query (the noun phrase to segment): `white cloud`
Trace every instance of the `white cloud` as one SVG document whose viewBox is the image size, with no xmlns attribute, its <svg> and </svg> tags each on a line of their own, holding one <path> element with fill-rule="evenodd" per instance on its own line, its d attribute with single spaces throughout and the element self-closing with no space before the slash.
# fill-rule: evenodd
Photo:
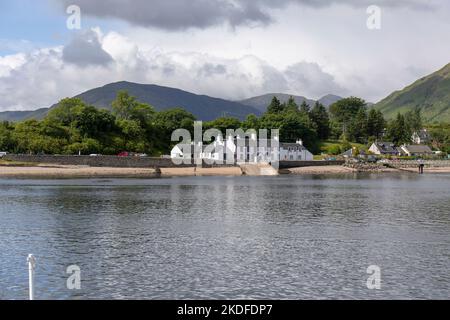
<svg viewBox="0 0 450 320">
<path fill-rule="evenodd" d="M 84 31 L 64 47 L 37 50 L 38 42 L 7 40 L 6 53 L 13 43 L 22 54 L 0 57 L 0 109 L 31 109 L 49 105 L 60 99 L 110 82 L 123 80 L 177 87 L 197 93 L 232 99 L 239 99 L 269 92 L 281 92 L 317 98 L 324 94 L 355 95 L 375 102 L 419 78 L 440 68 L 449 62 L 450 41 L 443 41 L 450 31 L 448 21 L 450 2 L 442 0 L 376 0 L 382 8 L 382 30 L 372 32 L 366 28 L 366 8 L 373 0 L 280 0 L 215 0 L 133 1 L 133 5 L 124 0 L 96 1 L 70 0 L 81 5 L 83 26 L 87 28 L 92 21 L 87 16 L 101 17 L 108 27 L 121 29 L 104 34 L 98 29 Z M 116 18 L 130 23 L 110 24 Z M 204 12 L 211 12 L 210 16 L 203 17 Z M 263 27 L 252 27 L 254 22 Z M 199 20 L 190 18 L 200 15 Z"/>
<path fill-rule="evenodd" d="M 95 30 L 87 30 L 76 34 L 69 43 L 63 48 L 63 58 L 64 62 L 71 63 L 79 66 L 100 65 L 105 66 L 113 62 L 112 57 L 102 48 L 100 32 Z"/>
<path fill-rule="evenodd" d="M 94 33 L 100 34 L 98 30 L 77 35 L 76 42 L 84 45 L 88 42 L 91 49 L 96 50 L 93 61 L 91 54 L 71 57 L 67 62 L 67 50 L 73 50 L 73 41 L 67 46 L 38 50 L 28 54 L 20 54 L 0 59 L 0 94 L 4 97 L 0 102 L 0 110 L 23 110 L 49 106 L 66 96 L 73 96 L 89 89 L 122 80 L 176 87 L 196 93 L 236 100 L 270 92 L 301 92 L 306 95 L 315 97 L 329 93 L 341 93 L 345 91 L 334 80 L 333 76 L 324 72 L 318 64 L 299 63 L 284 70 L 276 68 L 256 56 L 248 55 L 233 59 L 192 52 L 173 51 L 169 52 L 141 50 L 138 45 L 117 32 L 112 32 L 102 36 L 95 37 L 95 41 L 91 42 Z M 99 50 L 112 62 L 105 64 L 97 59 Z M 342 92 L 327 91 L 335 89 Z"/>
<path fill-rule="evenodd" d="M 204 29 L 213 26 L 227 24 L 233 27 L 244 25 L 267 25 L 273 22 L 272 10 L 283 8 L 290 5 L 296 5 L 304 7 L 321 8 L 327 7 L 337 4 L 360 8 L 375 4 L 372 0 L 250 0 L 150 0 L 58 0 L 59 4 L 65 6 L 75 4 L 81 7 L 83 13 L 95 17 L 120 19 L 135 25 L 146 27 L 151 27 L 168 30 L 183 30 L 187 28 L 195 28 Z M 376 4 L 386 7 L 412 8 L 421 10 L 428 9 L 434 9 L 439 0 L 377 0 Z"/>
<path fill-rule="evenodd" d="M 5 56 L 6 57 L 0 57 L 0 77 L 5 77 L 10 76 L 12 71 L 18 68 L 23 65 L 26 61 L 26 55 L 22 53 L 17 54 Z"/>
<path fill-rule="evenodd" d="M 293 92 L 307 92 L 309 93 L 308 97 L 320 97 L 331 93 L 348 94 L 347 90 L 339 85 L 331 74 L 325 73 L 317 63 L 301 62 L 288 67 L 285 72 L 286 77 L 292 91 Z"/>
</svg>

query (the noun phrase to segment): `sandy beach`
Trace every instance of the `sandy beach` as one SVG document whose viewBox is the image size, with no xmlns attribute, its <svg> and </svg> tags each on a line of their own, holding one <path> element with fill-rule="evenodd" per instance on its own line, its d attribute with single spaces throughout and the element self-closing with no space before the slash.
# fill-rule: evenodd
<svg viewBox="0 0 450 320">
<path fill-rule="evenodd" d="M 0 177 L 13 177 L 36 178 L 85 178 L 96 177 L 94 178 L 103 177 L 105 178 L 110 177 L 137 177 L 144 178 L 148 177 L 150 178 L 159 176 L 158 175 L 155 169 L 127 168 L 100 168 L 77 166 L 48 166 L 38 165 L 40 166 L 27 167 L 19 166 L 21 167 L 9 166 L 0 166 Z"/>
<path fill-rule="evenodd" d="M 78 166 L 48 165 L 41 164 L 34 166 L 21 165 L 17 166 L 11 165 L 4 166 L 0 165 L 0 177 L 32 178 L 146 178 L 169 177 L 198 176 L 243 176 L 241 168 L 236 167 L 196 168 L 163 168 L 159 171 L 154 169 L 140 168 L 122 168 L 100 167 Z M 311 166 L 309 167 L 302 167 L 280 170 L 280 174 L 305 175 L 350 174 L 361 172 L 376 173 L 418 173 L 418 168 L 406 168 L 402 169 L 384 168 L 376 170 L 371 170 L 363 171 L 343 166 Z M 450 167 L 436 167 L 434 168 L 425 168 L 425 174 L 450 173 Z"/>
<path fill-rule="evenodd" d="M 46 178 L 115 178 L 127 177 L 142 178 L 146 178 L 178 176 L 241 176 L 243 171 L 238 167 L 208 168 L 169 168 L 161 169 L 159 173 L 156 169 L 136 168 L 121 168 L 101 167 L 49 165 L 42 164 L 34 166 L 0 166 L 0 177 Z"/>
<path fill-rule="evenodd" d="M 310 167 L 300 167 L 296 168 L 284 169 L 281 172 L 284 174 L 307 175 L 316 174 L 347 174 L 356 172 L 356 170 L 349 168 L 348 168 L 341 166 L 312 166 Z"/>
</svg>

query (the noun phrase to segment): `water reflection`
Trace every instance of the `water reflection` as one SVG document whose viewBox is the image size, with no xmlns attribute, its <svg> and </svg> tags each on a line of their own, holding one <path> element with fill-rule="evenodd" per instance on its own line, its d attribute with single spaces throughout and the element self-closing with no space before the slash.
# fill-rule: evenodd
<svg viewBox="0 0 450 320">
<path fill-rule="evenodd" d="M 0 298 L 21 299 L 27 296 L 27 278 L 25 258 L 31 251 L 38 257 L 37 294 L 40 299 L 118 298 L 189 299 L 217 298 L 232 299 L 247 298 L 282 299 L 353 298 L 448 298 L 450 281 L 448 272 L 450 241 L 448 237 L 450 204 L 448 175 L 349 175 L 342 177 L 298 177 L 288 176 L 265 178 L 221 178 L 207 177 L 148 180 L 0 180 Z M 373 264 L 381 265 L 383 272 L 383 289 L 377 292 L 366 290 L 366 267 Z M 82 272 L 82 291 L 75 292 L 65 289 L 66 267 L 72 264 L 80 265 Z"/>
</svg>

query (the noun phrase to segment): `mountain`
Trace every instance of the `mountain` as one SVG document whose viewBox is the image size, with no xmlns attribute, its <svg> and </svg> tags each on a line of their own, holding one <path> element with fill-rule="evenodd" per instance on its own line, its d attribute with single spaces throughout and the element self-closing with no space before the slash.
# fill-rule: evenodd
<svg viewBox="0 0 450 320">
<path fill-rule="evenodd" d="M 159 111 L 177 107 L 181 107 L 195 115 L 200 120 L 206 121 L 213 120 L 224 115 L 243 119 L 250 114 L 260 115 L 262 113 L 258 109 L 235 102 L 211 97 L 204 95 L 198 95 L 178 89 L 154 85 L 140 84 L 128 82 L 119 82 L 106 85 L 102 87 L 93 89 L 76 96 L 88 104 L 105 109 L 110 109 L 112 101 L 116 98 L 117 93 L 121 90 L 127 90 L 131 95 L 136 97 L 138 101 L 152 105 L 155 109 Z M 26 119 L 35 118 L 39 119 L 45 116 L 49 109 L 40 109 L 39 111 L 13 112 L 4 112 L 0 113 L 0 120 L 20 121 Z"/>
<path fill-rule="evenodd" d="M 3 121 L 8 121 L 13 122 L 20 121 L 28 119 L 40 119 L 44 118 L 47 113 L 49 109 L 50 108 L 43 108 L 33 111 L 10 111 L 0 112 L 0 120 Z"/>
<path fill-rule="evenodd" d="M 178 89 L 153 85 L 132 83 L 130 82 L 119 82 L 106 85 L 103 87 L 90 90 L 75 97 L 81 99 L 89 105 L 93 105 L 99 108 L 110 109 L 111 103 L 116 97 L 118 92 L 122 90 L 128 91 L 130 95 L 136 97 L 138 101 L 152 105 L 158 111 L 165 110 L 176 107 L 181 107 L 195 115 L 200 120 L 207 121 L 212 120 L 225 115 L 244 119 L 247 115 L 252 114 L 260 115 L 259 111 L 251 107 L 227 100 L 215 98 L 204 95 L 198 95 Z"/>
<path fill-rule="evenodd" d="M 328 108 L 329 106 L 338 101 L 343 99 L 344 98 L 336 95 L 330 94 L 328 94 L 317 101 L 319 102 L 324 105 L 324 106 Z"/>
<path fill-rule="evenodd" d="M 195 115 L 200 120 L 206 121 L 213 120 L 219 117 L 228 116 L 244 119 L 248 114 L 254 114 L 258 116 L 265 112 L 274 95 L 283 102 L 287 102 L 291 95 L 277 93 L 264 95 L 236 102 L 211 97 L 204 95 L 199 95 L 178 89 L 154 85 L 132 83 L 123 81 L 123 82 L 112 83 L 101 87 L 90 90 L 76 96 L 88 104 L 104 109 L 111 109 L 111 104 L 120 90 L 127 90 L 131 95 L 136 97 L 138 101 L 152 105 L 155 109 L 159 111 L 177 107 L 181 107 Z M 35 111 L 14 111 L 0 112 L 0 120 L 15 121 L 20 121 L 28 119 L 42 119 L 48 112 L 50 108 L 42 108 Z M 327 106 L 343 98 L 335 95 L 326 95 L 318 101 Z M 304 100 L 312 107 L 316 101 L 300 96 L 293 96 L 299 106 Z M 57 104 L 50 107 L 54 108 Z"/>
<path fill-rule="evenodd" d="M 450 121 L 450 63 L 440 70 L 434 73 L 420 79 L 400 91 L 396 91 L 381 101 L 375 104 L 374 108 L 382 111 L 388 119 L 395 117 L 398 112 L 404 113 L 416 107 L 420 107 L 424 118 L 428 121 Z"/>
<path fill-rule="evenodd" d="M 262 113 L 267 111 L 267 108 L 271 102 L 274 96 L 278 98 L 282 103 L 287 102 L 291 96 L 292 96 L 297 104 L 301 105 L 304 101 L 312 107 L 317 101 L 301 96 L 297 96 L 288 94 L 276 93 L 270 93 L 272 94 L 267 94 L 239 101 L 239 103 L 253 107 L 257 109 Z M 343 98 L 341 97 L 334 95 L 327 95 L 322 98 L 317 100 L 328 107 L 335 102 Z"/>
</svg>

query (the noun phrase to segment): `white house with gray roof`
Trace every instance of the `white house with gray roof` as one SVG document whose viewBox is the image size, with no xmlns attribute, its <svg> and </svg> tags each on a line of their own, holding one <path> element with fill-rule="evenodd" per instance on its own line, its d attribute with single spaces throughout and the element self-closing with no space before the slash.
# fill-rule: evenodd
<svg viewBox="0 0 450 320">
<path fill-rule="evenodd" d="M 403 145 L 401 148 L 406 155 L 409 156 L 426 156 L 433 155 L 433 152 L 430 147 L 429 147 L 425 145 Z"/>
<path fill-rule="evenodd" d="M 232 161 L 237 164 L 244 163 L 267 163 L 277 161 L 313 161 L 313 154 L 306 149 L 300 139 L 294 143 L 279 143 L 277 139 L 272 140 L 270 139 L 243 138 L 229 137 L 225 142 L 220 136 L 217 140 L 208 145 L 202 143 L 198 144 L 199 158 L 209 161 L 213 161 L 217 163 L 224 163 Z M 192 159 L 196 149 L 193 143 L 189 144 L 179 144 L 172 149 L 171 154 L 171 159 Z"/>
<path fill-rule="evenodd" d="M 370 152 L 376 155 L 389 155 L 394 156 L 401 155 L 403 151 L 398 149 L 393 142 L 388 142 L 378 141 L 373 143 L 369 149 Z"/>
<path fill-rule="evenodd" d="M 429 131 L 428 133 L 427 129 L 423 129 L 417 132 L 414 132 L 411 139 L 414 144 L 417 145 L 424 145 L 429 144 L 431 139 L 430 136 Z"/>
</svg>

